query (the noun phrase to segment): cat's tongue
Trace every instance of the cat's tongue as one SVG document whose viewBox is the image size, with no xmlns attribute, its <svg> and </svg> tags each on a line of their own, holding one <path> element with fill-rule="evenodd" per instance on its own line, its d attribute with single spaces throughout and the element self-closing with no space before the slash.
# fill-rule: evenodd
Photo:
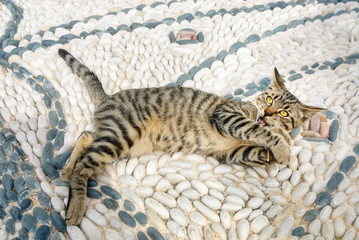
<svg viewBox="0 0 359 240">
<path fill-rule="evenodd" d="M 259 123 L 261 123 L 262 125 L 266 125 L 266 121 L 264 119 L 260 118 L 259 117 L 259 121 L 258 119 Z"/>
</svg>

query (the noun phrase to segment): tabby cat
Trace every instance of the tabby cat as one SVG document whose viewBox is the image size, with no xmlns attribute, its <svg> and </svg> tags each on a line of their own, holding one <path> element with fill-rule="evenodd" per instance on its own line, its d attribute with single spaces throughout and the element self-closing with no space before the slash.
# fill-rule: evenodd
<svg viewBox="0 0 359 240">
<path fill-rule="evenodd" d="M 77 140 L 69 160 L 62 172 L 62 180 L 70 182 L 70 187 L 66 215 L 66 224 L 71 225 L 78 225 L 82 220 L 86 207 L 85 202 L 86 198 L 87 180 L 98 169 L 118 158 L 137 156 L 157 150 L 172 153 L 180 151 L 187 153 L 197 153 L 212 156 L 226 163 L 234 163 L 246 166 L 271 164 L 275 162 L 283 164 L 287 164 L 291 157 L 289 131 L 301 125 L 315 113 L 324 109 L 303 105 L 296 97 L 287 90 L 279 74 L 275 68 L 275 79 L 268 89 L 258 96 L 256 104 L 221 97 L 201 91 L 182 87 L 165 87 L 124 90 L 110 96 L 105 93 L 97 76 L 65 50 L 60 49 L 59 54 L 71 68 L 74 73 L 81 77 L 92 99 L 97 107 L 94 114 L 95 132 L 84 132 Z"/>
</svg>

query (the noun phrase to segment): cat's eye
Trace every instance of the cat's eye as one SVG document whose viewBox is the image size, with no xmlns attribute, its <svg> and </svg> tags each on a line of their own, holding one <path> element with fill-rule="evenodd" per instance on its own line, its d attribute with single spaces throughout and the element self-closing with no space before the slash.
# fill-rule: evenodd
<svg viewBox="0 0 359 240">
<path fill-rule="evenodd" d="M 273 105 L 273 101 L 272 97 L 268 96 L 266 98 L 267 103 L 271 105 L 272 103 Z"/>
<path fill-rule="evenodd" d="M 284 110 L 283 110 L 279 112 L 283 117 L 287 117 L 288 116 L 288 112 Z"/>
</svg>

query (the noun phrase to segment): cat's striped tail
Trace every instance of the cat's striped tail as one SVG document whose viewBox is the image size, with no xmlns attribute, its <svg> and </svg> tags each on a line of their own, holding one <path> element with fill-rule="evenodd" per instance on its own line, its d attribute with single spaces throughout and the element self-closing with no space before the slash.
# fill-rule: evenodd
<svg viewBox="0 0 359 240">
<path fill-rule="evenodd" d="M 84 65 L 71 55 L 70 53 L 63 49 L 59 49 L 58 52 L 61 57 L 65 60 L 67 64 L 72 70 L 75 74 L 82 78 L 87 89 L 91 97 L 95 104 L 95 105 L 99 105 L 102 101 L 107 95 L 104 90 L 101 83 L 96 75 L 91 71 Z"/>
</svg>

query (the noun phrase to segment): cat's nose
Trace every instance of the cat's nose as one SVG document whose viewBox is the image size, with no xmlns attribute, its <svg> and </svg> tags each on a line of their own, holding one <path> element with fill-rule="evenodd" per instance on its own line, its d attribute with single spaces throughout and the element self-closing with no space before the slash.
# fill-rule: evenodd
<svg viewBox="0 0 359 240">
<path fill-rule="evenodd" d="M 264 116 L 263 117 L 269 116 L 273 115 L 271 114 L 266 110 L 264 112 Z"/>
</svg>

